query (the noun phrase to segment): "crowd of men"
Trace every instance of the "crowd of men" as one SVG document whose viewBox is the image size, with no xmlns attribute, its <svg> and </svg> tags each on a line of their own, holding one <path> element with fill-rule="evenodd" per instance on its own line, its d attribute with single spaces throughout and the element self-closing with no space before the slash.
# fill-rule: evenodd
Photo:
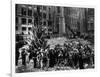
<svg viewBox="0 0 100 77">
<path fill-rule="evenodd" d="M 37 68 L 41 69 L 48 68 L 46 69 L 51 68 L 52 68 L 56 66 L 63 67 L 70 67 L 74 69 L 84 69 L 86 68 L 85 65 L 92 66 L 94 65 L 94 48 L 90 47 L 92 46 L 88 44 L 84 45 L 81 43 L 80 42 L 76 43 L 71 43 L 73 42 L 67 43 L 68 42 L 64 43 L 64 45 L 63 46 L 59 45 L 59 44 L 54 47 L 55 48 L 50 48 L 50 45 L 47 45 L 47 40 L 46 42 L 43 38 L 41 42 L 41 40 L 37 40 L 40 41 L 41 44 L 36 44 L 36 41 L 33 40 L 30 45 L 26 45 L 28 46 L 28 48 L 24 47 L 24 46 L 20 48 L 17 48 L 16 51 L 16 66 L 18 66 L 18 62 L 20 58 L 22 60 L 22 64 L 23 66 L 27 66 L 27 64 L 29 64 L 32 60 L 33 64 L 33 68 Z"/>
</svg>

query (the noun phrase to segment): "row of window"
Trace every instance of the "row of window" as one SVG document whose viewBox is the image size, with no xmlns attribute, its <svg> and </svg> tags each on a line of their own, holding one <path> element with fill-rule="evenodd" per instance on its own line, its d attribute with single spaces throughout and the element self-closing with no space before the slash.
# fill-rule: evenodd
<svg viewBox="0 0 100 77">
<path fill-rule="evenodd" d="M 17 6 L 16 8 L 16 13 L 21 13 L 22 16 L 27 16 L 25 15 L 30 16 L 34 16 L 34 14 L 36 11 L 35 9 L 37 9 L 37 13 L 38 12 L 40 12 L 40 8 L 38 9 L 39 8 L 35 8 L 34 11 L 35 12 L 33 12 L 32 8 L 28 8 L 28 9 L 25 7 L 21 7 L 20 11 Z M 46 7 L 44 5 L 43 10 L 46 10 Z M 46 16 L 44 13 L 44 18 Z M 19 11 L 21 12 L 18 12 Z"/>
<path fill-rule="evenodd" d="M 22 24 L 27 24 L 27 19 L 26 18 L 22 18 L 21 21 Z M 32 19 L 28 19 L 28 24 L 32 24 Z"/>
<path fill-rule="evenodd" d="M 26 31 L 27 27 L 22 27 L 22 31 Z M 30 31 L 33 29 L 30 27 L 27 29 Z"/>
<path fill-rule="evenodd" d="M 22 27 L 22 31 L 26 31 L 27 30 L 27 27 Z M 32 31 L 32 28 L 30 27 L 28 27 L 28 30 L 31 31 Z M 16 26 L 16 32 L 18 30 L 18 26 Z"/>
<path fill-rule="evenodd" d="M 28 22 L 28 24 L 32 24 L 33 22 L 31 18 L 27 19 L 25 18 L 21 18 L 21 24 L 27 24 L 27 20 Z M 20 23 L 19 22 L 19 20 L 17 16 L 16 18 L 16 24 Z"/>
<path fill-rule="evenodd" d="M 28 21 L 28 24 L 33 24 L 33 23 L 32 19 L 21 18 L 21 24 L 25 24 L 23 25 L 27 24 Z M 19 22 L 18 17 L 16 17 L 16 24 L 20 23 Z M 43 25 L 46 25 L 46 21 L 45 22 L 44 20 Z M 34 20 L 35 24 L 37 24 L 38 22 L 38 21 L 35 22 Z M 39 22 L 39 24 L 42 25 L 42 22 Z M 36 23 L 36 22 L 37 22 L 37 23 Z"/>
<path fill-rule="evenodd" d="M 28 9 L 28 10 L 27 12 L 27 8 L 23 8 L 25 7 L 21 8 L 21 14 L 24 16 L 29 15 L 27 16 L 32 16 L 32 9 Z"/>
<path fill-rule="evenodd" d="M 28 24 L 26 23 L 31 24 L 33 23 L 33 22 L 31 18 L 27 19 L 25 18 L 21 18 L 21 24 Z M 19 20 L 17 16 L 16 18 L 16 24 L 20 23 L 19 22 Z M 38 24 L 38 20 L 33 19 L 36 20 L 34 22 L 36 21 Z M 42 22 L 44 23 L 45 26 L 46 24 L 46 22 Z M 44 15 L 45 17 L 47 16 L 45 15 Z M 41 22 L 41 24 L 42 24 L 42 23 Z"/>
</svg>

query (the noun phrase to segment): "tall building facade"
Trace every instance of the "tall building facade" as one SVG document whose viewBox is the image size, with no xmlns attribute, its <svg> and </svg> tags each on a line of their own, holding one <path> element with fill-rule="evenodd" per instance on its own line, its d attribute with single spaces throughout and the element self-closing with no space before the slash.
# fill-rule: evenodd
<svg viewBox="0 0 100 77">
<path fill-rule="evenodd" d="M 92 8 L 92 14 L 93 15 L 89 14 L 89 10 L 91 10 L 91 8 L 84 8 L 70 7 L 65 7 L 64 9 L 65 23 L 66 27 L 66 31 L 67 35 L 70 35 L 76 33 L 74 32 L 78 33 L 77 32 L 81 34 L 85 34 L 89 32 L 89 29 L 93 28 L 92 29 L 93 32 L 94 28 L 94 12 L 93 14 L 94 10 Z"/>
<path fill-rule="evenodd" d="M 88 23 L 87 21 L 87 32 L 90 33 L 94 34 L 94 24 L 95 24 L 94 20 L 94 16 L 95 12 L 93 8 L 88 8 L 87 10 L 86 8 L 87 19 Z"/>
<path fill-rule="evenodd" d="M 34 32 L 35 29 L 33 28 L 37 28 L 41 30 L 41 28 L 45 28 L 46 27 L 48 31 L 48 32 L 52 32 L 52 34 L 56 34 L 63 35 L 61 34 L 65 33 L 65 26 L 64 22 L 65 24 L 64 15 L 64 8 L 62 7 L 54 6 L 50 6 L 34 5 L 18 4 L 16 4 L 16 34 L 19 34 L 25 38 L 25 39 L 30 38 L 32 38 L 30 39 L 34 38 L 35 33 L 34 35 L 35 30 Z"/>
<path fill-rule="evenodd" d="M 24 5 L 16 4 L 16 20 L 15 18 L 16 22 L 16 35 L 20 35 L 24 37 L 24 39 L 28 39 L 28 38 L 32 39 L 33 37 L 34 36 L 32 31 L 34 26 L 34 22 L 33 9 L 34 9 L 36 8 L 30 5 L 27 5 L 27 6 L 23 4 Z"/>
</svg>

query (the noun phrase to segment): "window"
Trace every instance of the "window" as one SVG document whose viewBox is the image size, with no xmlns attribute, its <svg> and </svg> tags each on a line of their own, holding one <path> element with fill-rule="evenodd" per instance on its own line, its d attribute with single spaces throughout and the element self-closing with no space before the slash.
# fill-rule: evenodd
<svg viewBox="0 0 100 77">
<path fill-rule="evenodd" d="M 49 19 L 51 19 L 51 14 L 49 14 Z"/>
<path fill-rule="evenodd" d="M 18 17 L 16 17 L 16 24 L 18 24 Z"/>
<path fill-rule="evenodd" d="M 43 18 L 46 18 L 46 13 L 43 13 Z"/>
<path fill-rule="evenodd" d="M 52 24 L 52 22 L 50 21 L 48 21 L 48 25 L 51 26 Z"/>
<path fill-rule="evenodd" d="M 28 24 L 32 24 L 32 19 L 28 19 Z"/>
<path fill-rule="evenodd" d="M 26 15 L 26 8 L 21 7 L 23 8 L 21 8 L 21 13 L 22 15 Z"/>
<path fill-rule="evenodd" d="M 46 10 L 46 6 L 43 6 L 43 10 Z"/>
<path fill-rule="evenodd" d="M 92 25 L 90 27 L 92 31 L 94 28 L 94 23 L 89 24 Z"/>
<path fill-rule="evenodd" d="M 16 32 L 18 30 L 18 26 L 16 26 Z"/>
<path fill-rule="evenodd" d="M 22 24 L 26 24 L 26 18 L 22 18 L 21 24 L 22 22 Z"/>
<path fill-rule="evenodd" d="M 30 31 L 33 29 L 30 27 L 27 29 Z"/>
<path fill-rule="evenodd" d="M 37 12 L 40 13 L 40 6 L 37 6 Z"/>
<path fill-rule="evenodd" d="M 28 16 L 32 16 L 32 9 L 28 9 Z"/>
<path fill-rule="evenodd" d="M 43 24 L 46 25 L 46 24 L 45 20 Z"/>
<path fill-rule="evenodd" d="M 42 25 L 42 21 L 40 21 L 39 24 Z"/>
<path fill-rule="evenodd" d="M 26 31 L 26 27 L 22 27 L 22 31 Z"/>
<path fill-rule="evenodd" d="M 34 19 L 35 18 L 38 16 L 37 12 L 33 12 Z"/>
<path fill-rule="evenodd" d="M 57 10 L 59 14 L 60 12 L 60 7 L 57 7 Z"/>
<path fill-rule="evenodd" d="M 57 17 L 56 20 L 56 24 L 59 24 L 59 17 Z"/>
<path fill-rule="evenodd" d="M 15 12 L 17 16 L 18 14 L 18 4 L 16 4 L 15 8 Z"/>
<path fill-rule="evenodd" d="M 57 29 L 56 30 L 58 34 L 59 32 L 59 24 L 58 23 L 56 27 Z"/>
</svg>

